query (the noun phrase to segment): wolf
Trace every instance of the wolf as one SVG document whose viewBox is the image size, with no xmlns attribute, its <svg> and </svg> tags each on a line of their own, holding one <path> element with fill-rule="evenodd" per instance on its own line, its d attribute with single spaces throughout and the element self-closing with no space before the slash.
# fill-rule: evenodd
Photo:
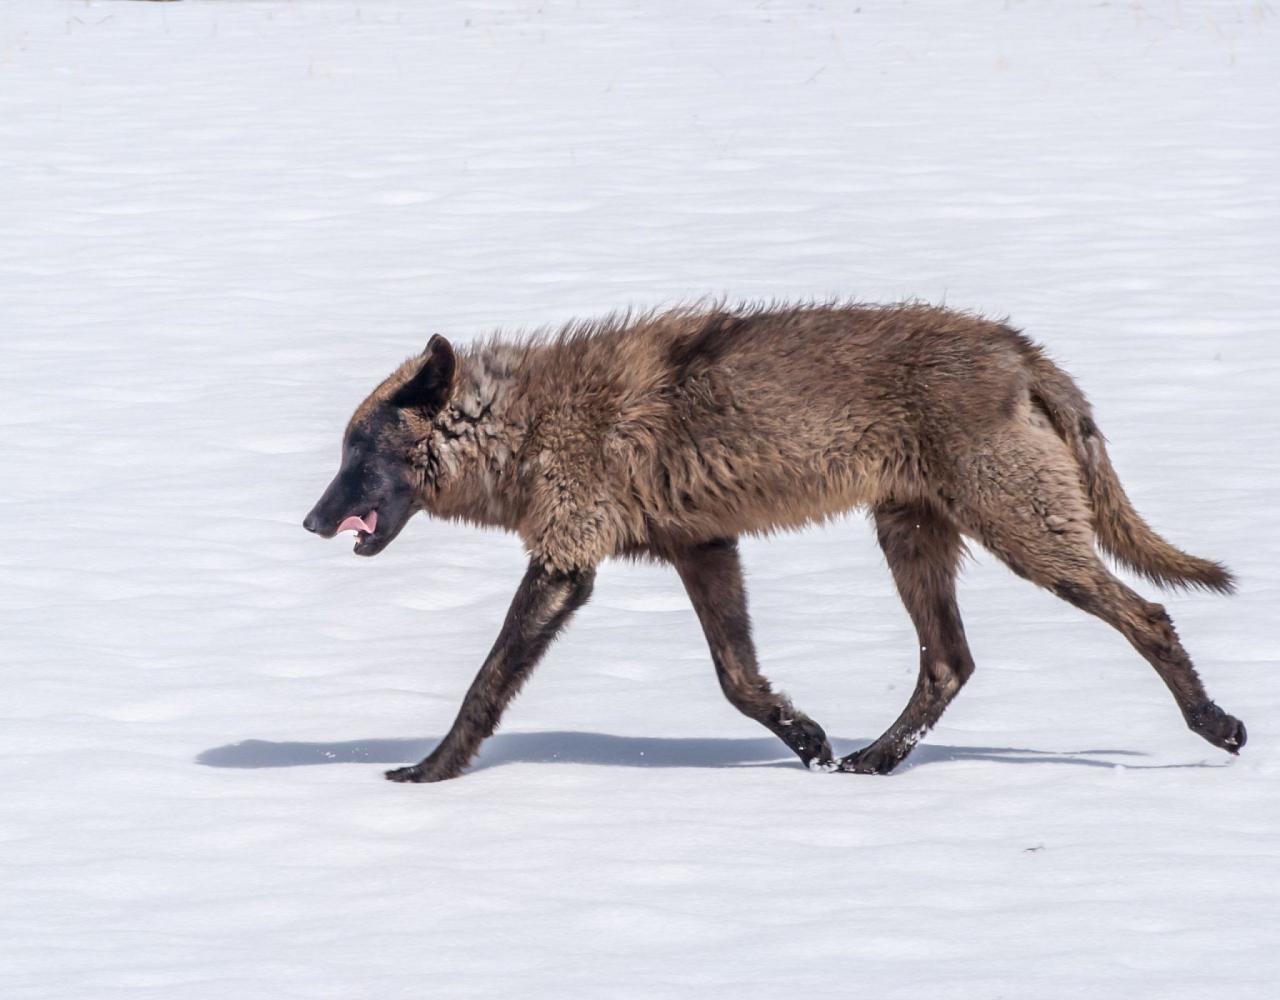
<svg viewBox="0 0 1280 1000">
<path fill-rule="evenodd" d="M 609 557 L 647 558 L 672 565 L 683 582 L 706 637 L 720 687 L 734 707 L 772 731 L 812 770 L 885 774 L 896 768 L 935 723 L 975 669 L 956 602 L 956 578 L 967 540 L 977 541 L 1019 575 L 1116 628 L 1155 669 L 1193 732 L 1234 755 L 1246 744 L 1246 727 L 1210 699 L 1164 608 L 1143 598 L 1108 570 L 1097 549 L 1157 584 L 1231 592 L 1234 580 L 1221 564 L 1188 555 L 1155 534 L 1126 497 L 1082 390 L 1033 341 L 1005 323 L 935 306 L 908 303 L 684 308 L 610 317 L 510 341 L 498 336 L 458 350 L 439 334 L 382 382 L 356 410 L 345 430 L 339 471 L 303 524 L 325 538 L 352 529 L 357 555 L 374 556 L 393 542 L 414 512 L 511 531 L 522 539 L 530 561 L 497 638 L 446 736 L 423 761 L 385 773 L 395 782 L 436 782 L 461 775 L 556 635 L 591 594 L 598 565 Z M 757 665 L 737 540 L 824 521 L 855 508 L 868 509 L 893 579 L 918 634 L 919 678 L 900 717 L 872 744 L 837 759 L 822 727 L 775 690 Z"/>
</svg>

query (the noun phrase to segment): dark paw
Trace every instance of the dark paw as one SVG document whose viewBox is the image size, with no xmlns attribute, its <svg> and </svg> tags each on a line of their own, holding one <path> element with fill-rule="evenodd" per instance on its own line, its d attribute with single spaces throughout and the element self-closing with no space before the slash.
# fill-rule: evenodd
<svg viewBox="0 0 1280 1000">
<path fill-rule="evenodd" d="M 1214 703 L 1209 703 L 1187 715 L 1187 721 L 1190 728 L 1210 743 L 1233 754 L 1237 754 L 1247 741 L 1247 732 L 1243 723 L 1225 712 Z"/>
<path fill-rule="evenodd" d="M 837 769 L 842 772 L 865 774 L 889 774 L 901 761 L 905 755 L 892 748 L 873 744 L 840 759 Z"/>
<path fill-rule="evenodd" d="M 799 718 L 790 724 L 783 740 L 791 747 L 805 766 L 813 770 L 831 770 L 834 765 L 834 755 L 824 730 L 815 722 L 806 718 Z"/>
<path fill-rule="evenodd" d="M 456 777 L 457 773 L 446 773 L 438 769 L 426 767 L 420 764 L 385 771 L 385 779 L 400 783 L 428 783 L 441 781 Z"/>
</svg>

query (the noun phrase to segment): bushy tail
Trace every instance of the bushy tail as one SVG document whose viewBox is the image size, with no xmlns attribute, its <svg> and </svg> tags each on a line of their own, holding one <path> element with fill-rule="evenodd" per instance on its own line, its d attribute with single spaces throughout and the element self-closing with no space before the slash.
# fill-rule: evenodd
<svg viewBox="0 0 1280 1000">
<path fill-rule="evenodd" d="M 1230 594 L 1236 587 L 1232 576 L 1222 564 L 1187 554 L 1160 537 L 1135 510 L 1125 492 L 1107 454 L 1104 439 L 1093 420 L 1087 400 L 1068 375 L 1047 359 L 1037 348 L 1031 347 L 1027 359 L 1032 374 L 1031 391 L 1073 452 L 1080 467 L 1093 510 L 1095 536 L 1099 546 L 1119 562 L 1162 586 L 1201 588 Z"/>
</svg>

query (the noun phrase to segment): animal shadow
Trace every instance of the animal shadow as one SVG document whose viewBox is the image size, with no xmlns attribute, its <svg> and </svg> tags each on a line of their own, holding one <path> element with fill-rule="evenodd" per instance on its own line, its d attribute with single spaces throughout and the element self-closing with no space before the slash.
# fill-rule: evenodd
<svg viewBox="0 0 1280 1000">
<path fill-rule="evenodd" d="M 575 764 L 648 768 L 802 767 L 778 740 L 771 738 L 714 738 L 640 737 L 573 731 L 498 734 L 484 744 L 473 771 L 519 763 Z M 250 739 L 202 751 L 195 762 L 208 767 L 254 769 L 349 763 L 398 764 L 420 760 L 436 745 L 436 738 L 376 738 L 329 742 L 278 742 Z M 1004 764 L 1155 768 L 1223 766 L 1205 763 L 1156 765 L 1128 763 L 1146 754 L 1116 749 L 1053 751 L 1008 747 L 959 746 L 927 744 L 918 747 L 897 772 L 952 761 L 989 761 Z M 832 740 L 838 754 L 847 754 L 868 741 Z"/>
</svg>

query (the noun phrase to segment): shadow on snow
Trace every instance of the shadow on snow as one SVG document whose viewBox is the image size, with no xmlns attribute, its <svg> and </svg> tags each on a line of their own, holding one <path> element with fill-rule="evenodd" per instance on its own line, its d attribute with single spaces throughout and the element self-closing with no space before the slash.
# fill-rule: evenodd
<svg viewBox="0 0 1280 1000">
<path fill-rule="evenodd" d="M 754 767 L 801 767 L 776 739 L 630 737 L 588 732 L 550 732 L 542 733 L 499 733 L 486 742 L 472 770 L 514 763 L 558 763 L 637 767 L 686 767 L 709 768 Z M 429 738 L 355 740 L 338 742 L 277 742 L 251 739 L 206 750 L 197 756 L 196 763 L 212 767 L 252 769 L 346 763 L 397 764 L 415 762 L 430 752 L 437 740 Z M 1053 764 L 1108 768 L 1119 766 L 1146 768 L 1221 766 L 1208 764 L 1145 765 L 1124 763 L 1123 759 L 1147 756 L 1134 751 L 1118 750 L 1047 751 L 1007 747 L 954 746 L 924 743 L 899 770 L 948 761 L 991 761 L 1008 764 Z M 832 740 L 837 753 L 843 756 L 863 744 L 857 741 Z"/>
</svg>

